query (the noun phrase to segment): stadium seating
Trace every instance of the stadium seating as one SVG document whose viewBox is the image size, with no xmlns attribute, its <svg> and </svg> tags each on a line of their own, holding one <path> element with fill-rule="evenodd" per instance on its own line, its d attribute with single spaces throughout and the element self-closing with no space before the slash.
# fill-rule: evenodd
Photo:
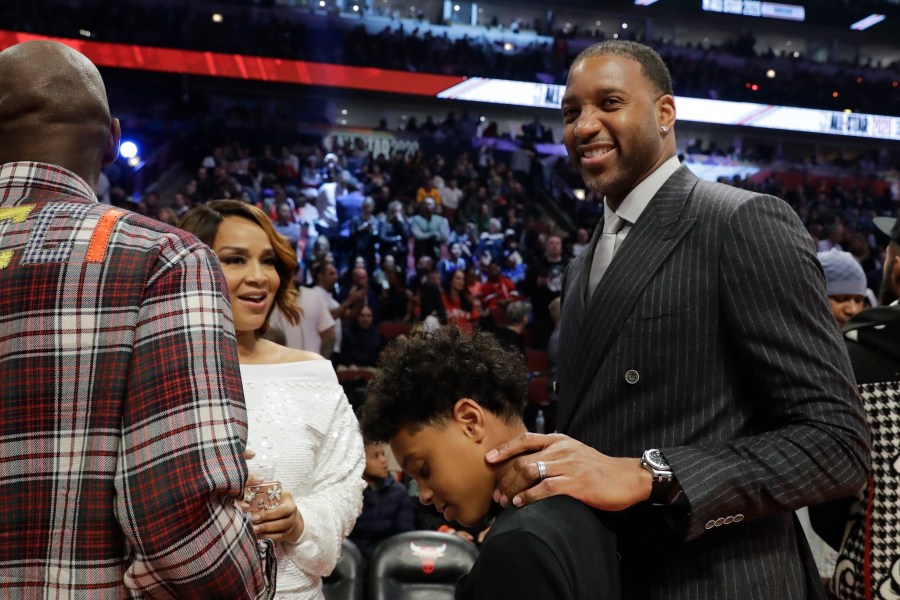
<svg viewBox="0 0 900 600">
<path fill-rule="evenodd" d="M 475 545 L 456 536 L 432 531 L 416 531 L 396 535 L 382 542 L 374 551 L 369 570 L 369 600 L 432 600 L 453 599 L 457 579 L 468 572 L 475 561 L 478 553 Z"/>
</svg>

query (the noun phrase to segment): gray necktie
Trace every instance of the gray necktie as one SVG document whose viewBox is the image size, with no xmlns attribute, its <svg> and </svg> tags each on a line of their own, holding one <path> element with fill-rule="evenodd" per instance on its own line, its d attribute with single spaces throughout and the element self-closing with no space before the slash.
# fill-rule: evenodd
<svg viewBox="0 0 900 600">
<path fill-rule="evenodd" d="M 610 213 L 605 220 L 601 236 L 597 244 L 591 266 L 589 281 L 589 298 L 592 296 L 596 288 L 606 271 L 611 261 L 616 249 L 617 235 L 627 222 L 614 213 Z"/>
</svg>

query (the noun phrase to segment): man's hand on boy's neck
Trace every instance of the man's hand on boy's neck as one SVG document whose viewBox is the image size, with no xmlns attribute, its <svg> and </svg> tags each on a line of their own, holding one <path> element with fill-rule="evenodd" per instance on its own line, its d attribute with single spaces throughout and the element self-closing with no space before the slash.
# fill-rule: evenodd
<svg viewBox="0 0 900 600">
<path fill-rule="evenodd" d="M 528 431 L 524 423 L 521 420 L 514 424 L 508 424 L 503 422 L 498 419 L 495 427 L 492 428 L 489 437 L 485 441 L 488 448 L 495 447 L 502 443 L 527 433 Z M 502 463 L 494 464 L 488 463 L 488 465 L 494 473 L 495 479 L 495 489 L 500 481 L 510 476 L 515 469 L 514 459 Z"/>
<path fill-rule="evenodd" d="M 496 467 L 495 476 L 497 482 L 493 500 L 505 505 L 523 506 L 552 495 L 568 495 L 600 510 L 619 511 L 649 499 L 652 486 L 652 476 L 642 467 L 639 458 L 615 457 L 604 455 L 595 449 L 562 434 L 520 434 L 492 447 L 485 457 L 487 463 Z"/>
</svg>

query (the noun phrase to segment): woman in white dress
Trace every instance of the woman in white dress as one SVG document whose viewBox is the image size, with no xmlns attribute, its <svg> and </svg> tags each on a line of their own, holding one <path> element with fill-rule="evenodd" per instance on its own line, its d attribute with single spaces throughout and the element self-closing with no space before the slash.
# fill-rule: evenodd
<svg viewBox="0 0 900 600">
<path fill-rule="evenodd" d="M 351 531 L 362 506 L 364 449 L 357 421 L 329 361 L 314 353 L 284 347 L 262 338 L 272 309 L 277 305 L 294 325 L 301 317 L 291 279 L 297 262 L 289 243 L 275 231 L 265 213 L 241 201 L 219 200 L 192 209 L 181 222 L 181 227 L 194 234 L 217 254 L 227 283 L 233 315 L 248 418 L 248 453 L 270 445 L 267 451 L 276 454 L 275 479 L 281 482 L 281 504 L 252 517 L 256 534 L 276 540 L 278 560 L 277 597 L 283 599 L 322 599 L 322 577 L 330 574 L 340 555 L 342 541 Z"/>
</svg>

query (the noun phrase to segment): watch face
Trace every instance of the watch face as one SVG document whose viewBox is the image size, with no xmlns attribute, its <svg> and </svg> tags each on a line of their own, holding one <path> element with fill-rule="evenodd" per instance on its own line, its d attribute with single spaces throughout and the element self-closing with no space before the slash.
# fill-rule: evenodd
<svg viewBox="0 0 900 600">
<path fill-rule="evenodd" d="M 647 450 L 645 455 L 647 462 L 651 464 L 656 469 L 670 471 L 670 465 L 658 449 Z"/>
</svg>

